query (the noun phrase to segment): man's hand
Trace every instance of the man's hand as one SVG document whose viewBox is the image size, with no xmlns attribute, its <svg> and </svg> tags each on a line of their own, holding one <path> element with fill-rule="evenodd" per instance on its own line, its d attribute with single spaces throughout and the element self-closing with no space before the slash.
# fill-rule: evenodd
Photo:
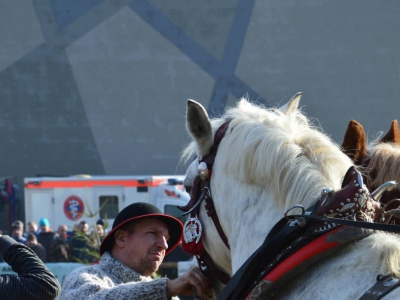
<svg viewBox="0 0 400 300">
<path fill-rule="evenodd" d="M 207 297 L 211 292 L 208 283 L 207 279 L 202 273 L 198 267 L 194 267 L 189 270 L 183 275 L 173 280 L 169 280 L 167 283 L 167 297 L 169 298 L 173 296 L 180 295 L 193 295 L 197 293 L 200 297 Z"/>
</svg>

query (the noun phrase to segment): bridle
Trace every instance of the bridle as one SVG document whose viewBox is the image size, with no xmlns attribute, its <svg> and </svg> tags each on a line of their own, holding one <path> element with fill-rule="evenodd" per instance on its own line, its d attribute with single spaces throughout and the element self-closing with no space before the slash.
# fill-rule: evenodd
<svg viewBox="0 0 400 300">
<path fill-rule="evenodd" d="M 216 131 L 213 144 L 208 154 L 199 159 L 198 172 L 194 182 L 189 203 L 180 209 L 190 216 L 184 227 L 184 239 L 182 243 L 183 250 L 196 256 L 200 269 L 207 272 L 226 285 L 219 299 L 243 299 L 247 295 L 252 292 L 259 282 L 268 278 L 268 274 L 287 259 L 297 255 L 293 249 L 298 250 L 310 243 L 317 244 L 319 238 L 319 244 L 326 248 L 324 253 L 317 253 L 315 257 L 300 258 L 305 261 L 309 260 L 314 263 L 318 260 L 331 253 L 337 248 L 342 247 L 357 239 L 363 238 L 371 233 L 365 229 L 380 230 L 400 233 L 400 226 L 374 222 L 382 221 L 382 217 L 390 213 L 375 199 L 379 199 L 383 192 L 394 187 L 398 183 L 392 182 L 386 183 L 370 194 L 363 184 L 362 176 L 353 166 L 348 170 L 342 185 L 342 189 L 336 192 L 329 189 L 324 189 L 315 205 L 306 209 L 302 208 L 302 214 L 291 214 L 292 207 L 285 213 L 285 217 L 280 220 L 269 233 L 264 242 L 232 277 L 219 269 L 205 249 L 202 240 L 202 227 L 198 217 L 201 203 L 205 201 L 205 208 L 209 217 L 211 217 L 222 241 L 230 249 L 229 242 L 220 224 L 211 194 L 210 185 L 212 170 L 219 145 L 229 126 L 231 120 L 227 120 Z M 355 228 L 364 229 L 355 231 L 352 236 L 333 245 L 326 246 L 328 239 L 344 232 L 348 233 Z M 272 298 L 281 281 L 278 275 L 276 283 L 266 286 L 268 293 Z M 376 285 L 384 286 L 381 279 Z M 368 297 L 374 294 L 371 288 Z M 367 298 L 363 297 L 359 299 L 381 299 L 377 298 Z M 261 269 L 261 274 L 253 271 Z M 295 274 L 296 268 L 291 272 Z"/>
<path fill-rule="evenodd" d="M 201 203 L 205 200 L 205 207 L 208 216 L 212 218 L 217 231 L 221 239 L 229 250 L 230 248 L 228 240 L 220 224 L 218 216 L 216 212 L 211 194 L 210 182 L 212 173 L 212 170 L 219 145 L 229 126 L 230 120 L 228 120 L 219 127 L 214 136 L 214 142 L 208 154 L 199 159 L 198 172 L 197 176 L 195 177 L 191 193 L 191 198 L 188 204 L 183 207 L 177 207 L 186 213 L 182 215 L 190 215 L 189 219 L 185 222 L 184 229 L 184 238 L 182 244 L 183 249 L 192 254 L 196 255 L 199 266 L 201 270 L 207 269 L 215 278 L 225 284 L 230 280 L 230 276 L 218 267 L 204 248 L 204 246 L 201 240 L 202 230 L 201 224 L 198 218 Z M 195 237 L 191 236 L 187 238 L 189 232 L 195 232 Z"/>
</svg>

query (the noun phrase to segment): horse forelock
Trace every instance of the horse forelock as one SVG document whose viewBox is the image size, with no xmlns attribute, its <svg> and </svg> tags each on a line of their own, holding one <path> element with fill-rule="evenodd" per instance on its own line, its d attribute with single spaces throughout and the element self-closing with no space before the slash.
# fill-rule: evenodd
<svg viewBox="0 0 400 300">
<path fill-rule="evenodd" d="M 323 188 L 330 187 L 336 189 L 340 187 L 341 181 L 348 168 L 352 165 L 351 160 L 341 152 L 336 144 L 316 127 L 312 125 L 306 116 L 299 110 L 287 115 L 276 109 L 270 109 L 262 108 L 242 99 L 235 108 L 229 109 L 223 117 L 227 119 L 232 119 L 229 130 L 220 146 L 218 158 L 226 173 L 236 177 L 239 182 L 264 186 L 273 191 L 283 208 L 299 203 L 299 199 L 304 199 L 303 205 L 313 204 Z"/>
<path fill-rule="evenodd" d="M 400 183 L 400 145 L 389 143 L 380 143 L 376 144 L 372 143 L 372 144 L 368 146 L 367 150 L 370 160 L 368 167 L 369 171 L 372 176 L 368 179 L 371 180 L 370 185 L 376 188 L 385 182 L 391 180 L 395 180 Z"/>
</svg>

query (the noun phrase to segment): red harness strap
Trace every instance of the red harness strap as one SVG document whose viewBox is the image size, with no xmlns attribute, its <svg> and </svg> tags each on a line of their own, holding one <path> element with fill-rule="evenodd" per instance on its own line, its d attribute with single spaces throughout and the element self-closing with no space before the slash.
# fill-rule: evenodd
<svg viewBox="0 0 400 300">
<path fill-rule="evenodd" d="M 266 275 L 263 278 L 257 286 L 247 295 L 246 300 L 252 299 L 256 299 L 259 294 L 261 294 L 269 300 L 268 296 L 273 297 L 277 291 L 295 276 L 301 273 L 307 268 L 312 265 L 317 261 L 329 255 L 334 251 L 337 251 L 338 246 L 342 247 L 346 245 L 351 241 L 355 239 L 365 237 L 365 232 L 344 226 L 341 226 L 322 235 L 305 245 L 297 251 L 292 254 L 281 262 Z M 335 234 L 340 235 L 347 230 L 352 232 L 348 235 L 352 238 L 343 240 L 334 237 Z"/>
<path fill-rule="evenodd" d="M 312 241 L 284 260 L 275 268 L 262 279 L 267 280 L 271 282 L 275 282 L 285 274 L 300 264 L 317 255 L 341 244 L 340 242 L 336 241 L 331 242 L 327 241 L 328 237 L 344 228 L 340 227 L 330 232 L 328 232 Z"/>
</svg>

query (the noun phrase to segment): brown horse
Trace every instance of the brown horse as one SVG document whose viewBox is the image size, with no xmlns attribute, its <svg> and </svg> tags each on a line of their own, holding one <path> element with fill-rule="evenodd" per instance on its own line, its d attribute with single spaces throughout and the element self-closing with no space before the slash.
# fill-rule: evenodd
<svg viewBox="0 0 400 300">
<path fill-rule="evenodd" d="M 373 191 L 386 182 L 390 180 L 394 180 L 400 183 L 400 132 L 397 120 L 392 121 L 389 131 L 381 138 L 379 138 L 367 144 L 367 137 L 362 125 L 355 120 L 351 120 L 346 131 L 342 145 L 342 149 L 354 162 L 358 166 L 363 170 L 364 176 L 364 181 L 370 191 Z M 400 200 L 387 202 L 391 199 L 400 199 L 400 190 L 398 187 L 390 191 L 387 191 L 382 195 L 381 202 L 388 205 L 386 211 L 400 207 Z M 392 217 L 396 224 L 400 224 L 400 217 Z"/>
</svg>

